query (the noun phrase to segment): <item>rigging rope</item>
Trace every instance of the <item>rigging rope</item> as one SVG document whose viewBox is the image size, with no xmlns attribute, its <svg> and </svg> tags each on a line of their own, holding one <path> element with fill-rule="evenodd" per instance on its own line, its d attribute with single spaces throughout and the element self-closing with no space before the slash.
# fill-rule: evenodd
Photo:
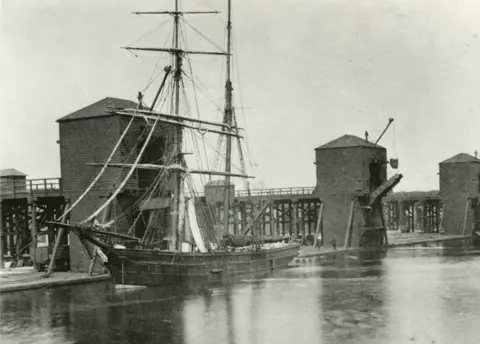
<svg viewBox="0 0 480 344">
<path fill-rule="evenodd" d="M 194 77 L 196 79 L 197 87 L 201 92 L 219 112 L 223 112 L 223 110 L 213 99 L 209 94 L 207 90 L 206 90 L 198 77 L 194 74 L 191 76 L 182 71 L 183 72 L 182 74 L 188 78 L 193 84 L 195 82 Z M 186 60 L 189 61 L 188 57 Z"/>
<path fill-rule="evenodd" d="M 153 75 L 154 75 L 161 60 L 170 58 L 170 56 L 162 57 L 161 58 L 161 54 L 159 54 L 157 60 L 157 61 L 151 75 L 150 79 L 147 83 L 147 84 L 141 92 L 145 92 L 156 79 L 162 74 L 163 70 L 164 69 L 159 70 L 156 76 L 154 78 Z M 168 38 L 173 30 L 173 27 L 172 27 L 169 32 L 166 39 L 163 45 L 165 47 L 168 40 Z"/>
<path fill-rule="evenodd" d="M 194 27 L 187 21 L 183 18 L 182 17 L 182 22 L 183 22 L 189 26 L 191 28 L 198 34 L 207 41 L 217 48 L 222 51 L 224 51 L 221 47 L 207 37 Z"/>
<path fill-rule="evenodd" d="M 147 196 L 151 188 L 151 185 L 147 190 L 145 194 L 141 196 L 138 200 L 124 210 L 121 214 L 114 217 L 113 220 L 115 221 L 124 218 L 128 214 L 131 209 L 135 209 L 137 205 L 141 203 Z M 130 157 L 132 156 L 135 151 L 135 149 L 141 140 L 143 136 L 144 133 L 147 132 L 147 128 L 144 128 L 143 132 L 140 135 L 128 156 L 126 157 L 125 162 L 129 161 Z M 120 171 L 121 171 L 116 177 L 113 185 L 119 180 L 122 172 L 124 171 L 125 167 L 122 167 Z M 161 102 L 159 107 L 161 111 L 162 107 L 163 108 L 166 103 L 166 98 L 164 98 L 162 104 Z M 108 194 L 114 187 L 110 187 L 107 193 Z"/>
<path fill-rule="evenodd" d="M 144 128 L 142 132 L 141 132 L 131 150 L 128 154 L 123 160 L 126 164 L 128 162 L 135 152 L 135 151 L 137 147 L 141 141 L 144 135 L 147 131 L 147 128 Z M 126 168 L 125 166 L 122 166 L 119 170 L 109 188 L 107 188 L 105 194 L 108 195 L 111 191 L 115 189 L 115 186 L 118 181 L 121 180 L 121 177 Z"/>
<path fill-rule="evenodd" d="M 146 33 L 139 37 L 135 39 L 129 44 L 126 46 L 129 47 L 133 44 L 136 43 L 150 34 L 155 31 L 159 29 L 165 25 L 172 22 L 168 19 L 156 26 L 152 29 L 146 32 Z M 168 34 L 167 37 L 169 36 Z"/>
<path fill-rule="evenodd" d="M 119 147 L 122 141 L 133 122 L 134 121 L 134 117 L 133 116 L 125 129 L 116 145 L 112 151 L 106 162 L 97 176 L 92 182 L 89 186 L 81 195 L 72 205 L 72 206 L 68 208 L 58 220 L 59 221 L 63 220 L 66 216 L 85 196 L 93 187 L 95 185 L 106 170 L 115 153 Z"/>
<path fill-rule="evenodd" d="M 245 175 L 247 174 L 245 165 L 243 152 L 241 144 L 241 140 L 239 136 L 237 136 L 237 148 L 238 148 L 241 167 L 241 172 Z M 251 194 L 250 185 L 248 178 L 244 178 L 244 184 L 246 188 L 248 195 L 249 198 L 251 198 Z M 235 111 L 232 112 L 233 122 L 235 127 L 238 128 L 237 120 L 236 118 Z M 239 135 L 239 131 L 240 130 L 236 129 L 236 134 Z"/>
<path fill-rule="evenodd" d="M 396 124 L 394 120 L 393 125 L 393 152 L 395 157 L 399 157 L 398 156 L 396 148 Z"/>
<path fill-rule="evenodd" d="M 133 173 L 143 154 L 156 128 L 159 121 L 159 117 L 157 117 L 154 122 L 144 144 L 141 149 L 133 165 L 125 178 L 121 184 L 117 189 L 104 204 L 86 219 L 80 223 L 84 223 L 90 221 L 100 214 L 103 209 L 115 199 L 115 198 L 120 192 L 127 182 Z"/>
<path fill-rule="evenodd" d="M 161 189 L 163 185 L 164 187 L 165 182 L 168 182 L 168 178 L 164 178 L 168 173 L 168 169 L 166 169 L 159 173 L 156 179 L 152 184 L 151 190 L 147 197 L 147 202 L 151 199 L 156 190 L 157 190 Z M 139 219 L 143 216 L 142 214 L 145 209 L 144 210 L 144 207 L 139 209 L 139 213 L 137 217 L 135 219 L 132 225 L 127 234 L 128 236 L 134 230 L 137 223 Z M 173 162 L 174 158 L 173 154 L 172 154 L 166 163 L 167 165 Z M 148 230 L 148 225 L 147 228 L 146 233 Z M 145 195 L 147 195 L 148 191 L 147 192 Z"/>
<path fill-rule="evenodd" d="M 192 76 L 191 81 L 193 86 L 193 90 L 195 102 L 197 113 L 197 117 L 200 118 L 200 112 L 198 99 L 197 92 L 197 87 L 195 82 Z M 203 150 L 204 151 L 207 168 L 210 169 L 208 161 L 208 155 L 206 151 L 205 138 L 203 133 L 201 138 Z M 193 144 L 198 154 L 200 161 L 201 162 L 201 158 L 200 151 L 198 147 L 198 144 L 195 139 L 194 134 L 191 134 Z M 185 42 L 186 47 L 188 45 L 185 30 L 181 29 L 182 36 Z M 193 77 L 193 70 L 191 60 L 187 59 L 189 70 Z M 182 78 L 182 85 L 185 99 L 187 99 L 186 93 L 185 86 Z M 199 176 L 203 184 L 205 184 L 205 176 Z M 187 110 L 191 115 L 190 107 L 187 101 Z M 211 181 L 211 177 L 212 176 L 208 175 L 208 180 Z M 203 163 L 200 163 L 200 167 L 202 169 Z M 187 74 L 184 72 L 185 76 Z"/>
</svg>

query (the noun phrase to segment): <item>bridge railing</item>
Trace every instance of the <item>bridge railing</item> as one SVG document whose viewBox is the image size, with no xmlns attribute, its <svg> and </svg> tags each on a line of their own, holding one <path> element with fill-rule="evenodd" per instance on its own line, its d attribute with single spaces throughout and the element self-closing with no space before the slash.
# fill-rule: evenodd
<svg viewBox="0 0 480 344">
<path fill-rule="evenodd" d="M 308 195 L 312 194 L 315 188 L 313 187 L 293 187 L 289 188 L 281 188 L 259 189 L 253 189 L 249 191 L 247 190 L 239 190 L 235 191 L 235 197 L 248 197 L 249 195 L 253 197 L 266 196 L 272 197 L 273 196 L 281 196 Z M 202 197 L 206 195 L 202 192 L 203 193 L 197 193 L 194 195 L 187 195 L 187 197 Z"/>
<path fill-rule="evenodd" d="M 62 187 L 61 178 L 45 178 L 41 179 L 11 180 L 0 179 L 0 195 L 5 196 L 24 197 L 28 194 L 39 196 L 46 196 L 54 194 L 58 194 L 62 192 Z"/>
<path fill-rule="evenodd" d="M 301 195 L 312 194 L 315 188 L 313 187 L 293 187 L 289 188 L 282 188 L 260 189 L 254 189 L 250 191 L 250 196 L 268 196 L 291 195 Z M 235 192 L 235 197 L 244 197 L 249 196 L 248 190 L 239 190 Z"/>
</svg>

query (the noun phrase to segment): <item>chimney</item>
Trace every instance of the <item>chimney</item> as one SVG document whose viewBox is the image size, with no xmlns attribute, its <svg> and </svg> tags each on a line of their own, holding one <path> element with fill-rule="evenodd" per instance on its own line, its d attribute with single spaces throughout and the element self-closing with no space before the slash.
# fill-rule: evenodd
<svg viewBox="0 0 480 344">
<path fill-rule="evenodd" d="M 476 149 L 474 153 L 475 158 L 478 158 L 478 152 Z"/>
</svg>

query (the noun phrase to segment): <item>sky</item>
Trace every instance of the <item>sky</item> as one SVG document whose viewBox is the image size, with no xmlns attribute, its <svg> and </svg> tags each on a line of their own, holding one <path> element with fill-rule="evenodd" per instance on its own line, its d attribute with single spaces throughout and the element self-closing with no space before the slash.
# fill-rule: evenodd
<svg viewBox="0 0 480 344">
<path fill-rule="evenodd" d="M 391 116 L 396 120 L 380 142 L 388 151 L 389 158 L 398 158 L 403 179 L 397 190 L 438 190 L 438 163 L 460 152 L 472 154 L 480 147 L 480 2 L 475 0 L 243 0 L 233 2 L 235 103 L 241 124 L 247 131 L 248 146 L 256 178 L 254 186 L 280 187 L 315 186 L 314 148 L 345 134 L 363 136 L 367 129 L 372 139 L 378 138 Z M 107 96 L 135 100 L 137 92 L 143 89 L 163 65 L 158 56 L 147 53 L 132 54 L 119 48 L 134 43 L 162 46 L 171 26 L 164 23 L 171 18 L 131 15 L 132 11 L 172 9 L 173 0 L 0 0 L 0 109 L 1 123 L 0 148 L 0 168 L 15 168 L 34 178 L 59 177 L 60 171 L 57 119 Z M 183 9 L 202 10 L 220 9 L 220 16 L 185 18 L 219 47 L 224 47 L 225 0 L 182 0 Z M 193 63 L 205 81 L 204 85 L 218 101 L 223 93 L 222 64 L 217 57 L 200 57 Z M 191 30 L 188 34 L 189 46 L 200 49 L 218 49 Z M 201 100 L 207 116 L 216 116 L 214 105 Z M 158 79 L 145 92 L 150 100 Z"/>
</svg>

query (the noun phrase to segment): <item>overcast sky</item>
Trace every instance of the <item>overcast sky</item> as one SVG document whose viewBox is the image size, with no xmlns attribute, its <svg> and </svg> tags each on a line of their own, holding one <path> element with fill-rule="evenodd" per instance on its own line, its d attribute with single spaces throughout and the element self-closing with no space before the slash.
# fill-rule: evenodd
<svg viewBox="0 0 480 344">
<path fill-rule="evenodd" d="M 438 163 L 460 152 L 473 154 L 480 146 L 480 0 L 242 0 L 234 2 L 235 51 L 239 76 L 235 76 L 236 104 L 244 108 L 240 121 L 248 130 L 249 147 L 260 172 L 257 179 L 269 187 L 310 186 L 315 185 L 314 148 L 345 134 L 361 136 L 367 129 L 373 139 L 379 135 L 390 117 L 395 118 L 395 126 L 390 129 L 380 143 L 388 149 L 389 158 L 400 158 L 400 171 L 405 176 L 397 190 L 423 190 L 438 189 Z M 0 112 L 1 120 L 0 151 L 0 168 L 17 168 L 32 177 L 59 177 L 58 125 L 54 120 L 107 96 L 136 100 L 136 93 L 148 83 L 157 60 L 150 54 L 133 55 L 118 48 L 133 42 L 170 18 L 131 16 L 131 11 L 172 9 L 173 0 L 1 0 L 0 29 Z M 224 12 L 218 17 L 186 18 L 217 44 L 223 46 Z M 209 71 L 215 63 L 216 72 L 222 68 L 217 59 L 207 58 L 197 63 L 207 79 L 205 86 L 212 91 L 223 90 L 220 74 L 213 77 Z M 183 9 L 225 9 L 225 0 L 184 1 Z M 171 26 L 163 24 L 157 32 L 138 42 L 163 42 Z M 213 46 L 193 43 L 199 36 L 189 35 L 190 46 L 215 50 Z"/>
</svg>

